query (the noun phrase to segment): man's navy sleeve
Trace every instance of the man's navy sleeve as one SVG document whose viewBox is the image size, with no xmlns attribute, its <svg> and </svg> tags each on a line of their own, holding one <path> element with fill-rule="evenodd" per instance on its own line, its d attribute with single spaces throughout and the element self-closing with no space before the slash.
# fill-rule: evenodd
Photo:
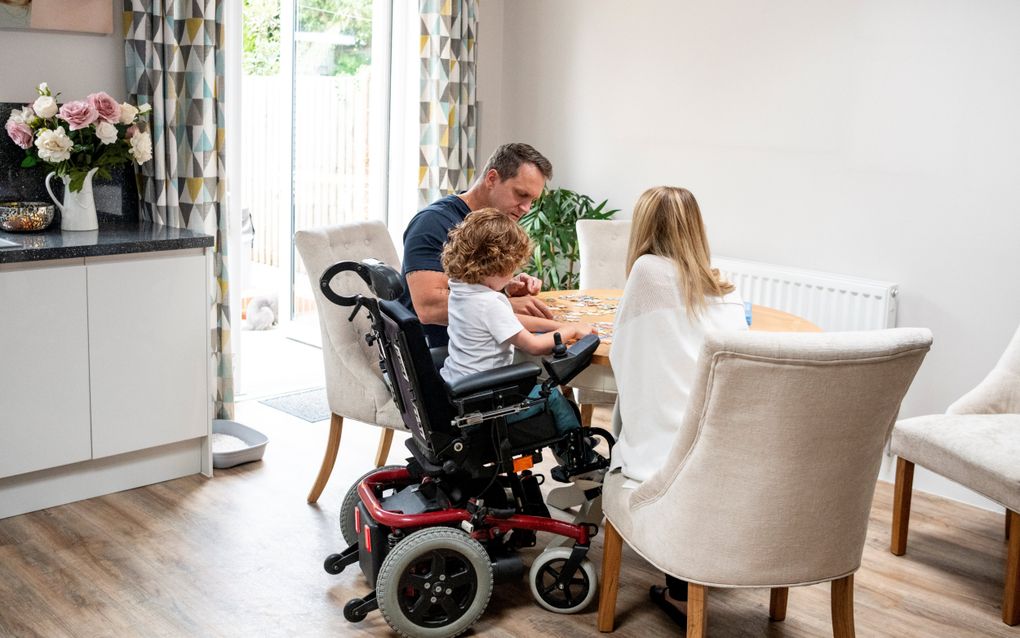
<svg viewBox="0 0 1020 638">
<path fill-rule="evenodd" d="M 441 261 L 441 252 L 446 241 L 449 229 L 442 219 L 437 214 L 427 215 L 417 215 L 409 225 L 405 234 L 403 269 L 404 274 L 422 270 L 443 272 Z"/>
</svg>

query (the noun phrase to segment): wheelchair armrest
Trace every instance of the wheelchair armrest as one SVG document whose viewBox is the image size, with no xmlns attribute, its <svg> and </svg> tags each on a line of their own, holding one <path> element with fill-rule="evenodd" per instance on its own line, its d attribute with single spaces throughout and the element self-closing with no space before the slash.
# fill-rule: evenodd
<svg viewBox="0 0 1020 638">
<path fill-rule="evenodd" d="M 452 399 L 460 399 L 476 393 L 508 386 L 517 386 L 521 389 L 524 396 L 528 394 L 537 381 L 541 368 L 531 361 L 472 374 L 462 378 L 448 385 Z"/>
</svg>

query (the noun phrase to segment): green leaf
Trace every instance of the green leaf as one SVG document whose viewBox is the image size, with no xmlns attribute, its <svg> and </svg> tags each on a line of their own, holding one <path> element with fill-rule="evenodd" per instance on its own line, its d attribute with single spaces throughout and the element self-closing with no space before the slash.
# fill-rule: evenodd
<svg viewBox="0 0 1020 638">
<path fill-rule="evenodd" d="M 80 192 L 83 187 L 84 180 L 87 174 L 87 171 L 72 170 L 70 174 L 71 178 L 68 187 L 73 192 Z"/>
<path fill-rule="evenodd" d="M 38 164 L 38 160 L 36 156 L 32 154 L 28 154 L 21 162 L 21 167 L 26 168 L 30 168 L 35 166 Z"/>
</svg>

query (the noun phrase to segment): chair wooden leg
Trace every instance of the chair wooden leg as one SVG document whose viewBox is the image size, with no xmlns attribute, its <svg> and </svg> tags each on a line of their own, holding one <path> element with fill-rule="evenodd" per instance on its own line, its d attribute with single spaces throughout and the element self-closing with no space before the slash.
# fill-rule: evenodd
<svg viewBox="0 0 1020 638">
<path fill-rule="evenodd" d="M 1011 534 L 1011 523 L 1012 519 L 1010 510 L 1007 509 L 1005 512 L 1005 539 L 1009 541 Z"/>
<path fill-rule="evenodd" d="M 307 501 L 310 505 L 316 503 L 324 488 L 332 472 L 338 452 L 342 429 L 343 421 L 343 417 L 336 414 L 331 414 L 330 431 L 325 453 L 318 475 L 312 488 L 307 498 Z"/>
<path fill-rule="evenodd" d="M 600 596 L 597 619 L 598 628 L 600 632 L 612 632 L 614 628 L 615 610 L 618 588 L 622 549 L 622 538 L 611 522 L 607 518 L 604 528 L 602 571 L 600 578 Z"/>
<path fill-rule="evenodd" d="M 771 588 L 770 595 L 770 602 L 769 615 L 771 620 L 779 622 L 785 620 L 787 611 L 789 588 L 785 587 L 778 587 L 776 588 Z"/>
<path fill-rule="evenodd" d="M 704 638 L 707 630 L 707 587 L 703 585 L 692 583 L 688 583 L 688 590 L 687 613 L 687 623 L 686 634 L 687 638 Z"/>
<path fill-rule="evenodd" d="M 912 484 L 914 469 L 914 463 L 898 457 L 894 490 L 894 499 L 890 550 L 894 555 L 901 556 L 906 552 L 912 491 Z"/>
<path fill-rule="evenodd" d="M 376 467 L 381 467 L 386 464 L 393 436 L 393 429 L 383 427 L 381 432 L 375 460 Z"/>
<path fill-rule="evenodd" d="M 1013 532 L 1010 536 L 1007 554 L 1005 584 L 1003 606 L 1003 621 L 1008 625 L 1012 626 L 1020 624 L 1020 533 Z M 1010 521 L 1009 526 L 1013 529 L 1020 530 L 1020 514 L 1014 511 L 1006 510 Z"/>
<path fill-rule="evenodd" d="M 594 408 L 594 404 L 580 404 L 581 420 L 581 425 L 584 427 L 590 427 L 592 422 Z"/>
<path fill-rule="evenodd" d="M 833 638 L 855 638 L 855 632 L 853 602 L 853 575 L 831 581 L 831 608 L 833 631 Z"/>
</svg>

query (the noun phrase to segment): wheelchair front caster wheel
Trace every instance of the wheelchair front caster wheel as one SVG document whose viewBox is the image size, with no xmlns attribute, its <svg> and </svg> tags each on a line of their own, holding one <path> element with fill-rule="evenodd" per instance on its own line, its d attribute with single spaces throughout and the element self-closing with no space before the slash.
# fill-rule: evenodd
<svg viewBox="0 0 1020 638">
<path fill-rule="evenodd" d="M 572 614 L 584 610 L 594 598 L 597 588 L 597 574 L 591 561 L 586 558 L 581 562 L 573 576 L 565 583 L 559 583 L 560 575 L 572 552 L 570 547 L 555 547 L 544 551 L 533 563 L 529 573 L 529 583 L 533 596 L 540 606 L 555 613 Z"/>
<path fill-rule="evenodd" d="M 332 575 L 336 575 L 341 573 L 345 566 L 343 562 L 343 554 L 330 554 L 325 560 L 323 566 L 326 572 Z"/>
<path fill-rule="evenodd" d="M 367 614 L 361 608 L 364 602 L 361 598 L 355 598 L 348 601 L 344 606 L 343 611 L 343 615 L 346 620 L 352 623 L 356 623 L 365 619 Z"/>
</svg>

